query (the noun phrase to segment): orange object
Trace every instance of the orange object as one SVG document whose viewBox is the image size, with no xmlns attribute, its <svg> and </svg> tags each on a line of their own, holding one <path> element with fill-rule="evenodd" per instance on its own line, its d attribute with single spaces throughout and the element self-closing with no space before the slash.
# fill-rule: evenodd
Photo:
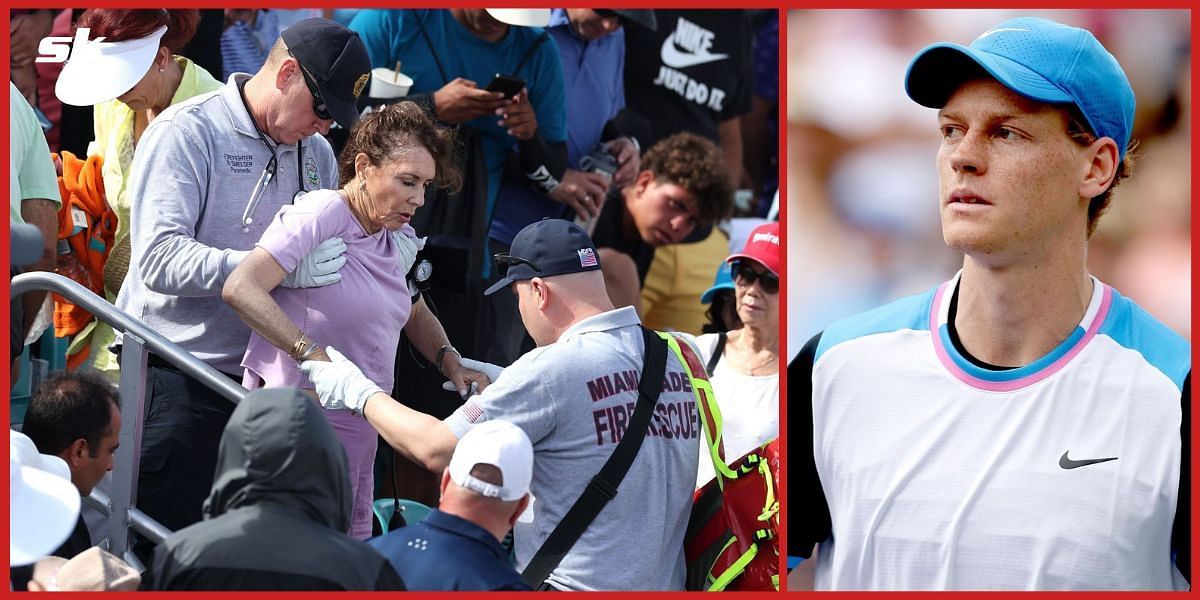
<svg viewBox="0 0 1200 600">
<path fill-rule="evenodd" d="M 88 272 L 91 281 L 90 290 L 103 298 L 103 266 L 112 247 L 117 219 L 106 200 L 101 172 L 103 158 L 98 155 L 88 156 L 86 160 L 81 160 L 68 151 L 62 151 L 62 175 L 58 178 L 62 205 L 58 214 L 59 229 L 58 239 L 67 241 L 73 256 Z M 80 332 L 93 318 L 91 313 L 55 294 L 54 324 L 56 337 L 70 337 Z M 88 351 L 86 347 L 81 351 L 68 357 L 67 364 L 69 370 L 85 361 Z"/>
</svg>

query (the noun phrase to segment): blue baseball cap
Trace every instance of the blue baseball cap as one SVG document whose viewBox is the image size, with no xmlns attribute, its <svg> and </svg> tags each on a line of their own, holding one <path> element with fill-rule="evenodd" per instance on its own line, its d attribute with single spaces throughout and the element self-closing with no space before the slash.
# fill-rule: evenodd
<svg viewBox="0 0 1200 600">
<path fill-rule="evenodd" d="M 980 69 L 1019 95 L 1039 102 L 1077 105 L 1095 135 L 1113 139 L 1118 145 L 1120 159 L 1124 158 L 1132 132 L 1135 104 L 1134 93 L 1124 72 L 1117 61 L 1089 31 L 1037 17 L 1022 17 L 1003 22 L 978 36 L 969 47 L 951 43 L 933 44 L 920 51 L 909 64 L 905 83 L 906 93 L 916 102 L 929 108 L 941 108 L 960 84 L 981 74 Z"/>
<path fill-rule="evenodd" d="M 713 285 L 703 293 L 700 298 L 701 304 L 707 304 L 711 303 L 714 295 L 721 290 L 734 290 L 735 286 L 732 278 L 730 262 L 722 262 L 717 270 Z"/>
<path fill-rule="evenodd" d="M 539 277 L 543 278 L 574 273 L 600 270 L 599 255 L 593 242 L 586 232 L 572 222 L 567 220 L 546 218 L 526 226 L 514 237 L 508 253 L 496 254 L 494 259 L 501 278 L 483 293 L 490 295 L 509 286 L 514 282 Z"/>
</svg>

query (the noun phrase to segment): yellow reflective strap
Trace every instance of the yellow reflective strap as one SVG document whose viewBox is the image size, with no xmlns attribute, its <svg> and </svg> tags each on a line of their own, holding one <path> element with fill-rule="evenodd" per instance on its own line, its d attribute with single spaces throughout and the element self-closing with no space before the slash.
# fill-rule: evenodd
<svg viewBox="0 0 1200 600">
<path fill-rule="evenodd" d="M 710 587 L 708 591 L 723 591 L 730 583 L 744 572 L 747 565 L 753 560 L 757 553 L 758 549 L 757 544 L 752 544 L 733 564 L 717 577 L 715 581 Z M 726 548 L 735 541 L 732 538 Z"/>
<path fill-rule="evenodd" d="M 764 461 L 759 464 L 760 472 L 762 470 L 764 482 L 766 487 L 766 494 L 763 512 L 759 515 L 758 520 L 763 521 L 767 520 L 775 515 L 779 509 L 779 504 L 775 498 L 773 486 L 773 476 L 770 470 L 768 461 Z"/>
<path fill-rule="evenodd" d="M 709 450 L 719 488 L 723 491 L 725 480 L 738 478 L 738 474 L 729 468 L 720 452 L 719 441 L 722 437 L 723 425 L 721 413 L 710 382 L 705 378 L 699 378 L 694 375 L 689 362 L 684 355 L 675 336 L 667 333 L 655 331 L 663 339 L 682 365 L 690 381 L 697 404 L 697 408 L 704 426 Z"/>
</svg>

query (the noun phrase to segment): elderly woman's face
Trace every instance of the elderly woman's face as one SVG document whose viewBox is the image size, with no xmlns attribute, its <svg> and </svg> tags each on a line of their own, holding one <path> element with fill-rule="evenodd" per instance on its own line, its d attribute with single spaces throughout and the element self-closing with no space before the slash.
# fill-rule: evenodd
<svg viewBox="0 0 1200 600">
<path fill-rule="evenodd" d="M 138 82 L 128 91 L 118 97 L 119 101 L 125 104 L 133 111 L 141 111 L 153 108 L 160 110 L 164 109 L 175 93 L 175 89 L 167 90 L 163 89 L 165 85 L 162 69 L 166 67 L 166 61 L 171 60 L 170 51 L 164 47 L 160 49 L 148 70 Z"/>
<path fill-rule="evenodd" d="M 775 328 L 778 321 L 778 280 L 775 278 L 774 293 L 765 292 L 762 280 L 764 276 L 774 277 L 766 267 L 754 260 L 744 258 L 739 260 L 733 272 L 737 305 L 737 313 L 744 325 L 755 325 Z M 753 278 L 753 283 L 747 280 Z"/>
<path fill-rule="evenodd" d="M 426 188 L 432 183 L 436 174 L 436 165 L 432 156 L 424 146 L 406 146 L 397 157 L 385 161 L 377 167 L 367 167 L 364 173 L 368 194 L 367 219 L 393 232 L 410 222 L 416 210 L 424 204 Z"/>
</svg>

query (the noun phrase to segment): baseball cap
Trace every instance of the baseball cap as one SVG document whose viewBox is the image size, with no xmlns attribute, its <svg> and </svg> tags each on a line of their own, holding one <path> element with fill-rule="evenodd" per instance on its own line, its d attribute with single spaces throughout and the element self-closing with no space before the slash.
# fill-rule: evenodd
<svg viewBox="0 0 1200 600">
<path fill-rule="evenodd" d="M 731 272 L 731 263 L 722 261 L 717 270 L 713 285 L 709 288 L 701 295 L 700 300 L 702 304 L 707 304 L 711 303 L 715 294 L 719 291 L 727 289 L 732 290 L 735 288 Z"/>
<path fill-rule="evenodd" d="M 159 49 L 161 39 L 169 28 L 163 25 L 147 37 L 118 42 L 94 41 L 73 47 L 69 60 L 64 66 L 55 85 L 55 93 L 59 100 L 65 104 L 77 106 L 91 106 L 119 97 L 132 89 L 148 72 Z"/>
<path fill-rule="evenodd" d="M 33 579 L 51 591 L 136 591 L 141 581 L 140 573 L 128 564 L 114 555 L 94 545 L 68 560 L 54 556 L 43 558 L 36 563 L 33 574 Z"/>
<path fill-rule="evenodd" d="M 365 46 L 357 33 L 331 20 L 315 17 L 299 21 L 282 32 L 281 37 L 292 56 L 296 58 L 317 89 L 331 116 L 341 127 L 348 129 L 353 126 L 359 115 L 357 99 L 363 92 L 370 78 L 371 62 Z"/>
<path fill-rule="evenodd" d="M 1114 139 L 1123 160 L 1132 132 L 1135 104 L 1134 93 L 1124 72 L 1117 61 L 1089 31 L 1037 17 L 1022 17 L 1003 22 L 980 35 L 968 46 L 950 43 L 933 44 L 920 51 L 908 65 L 905 87 L 910 98 L 926 107 L 941 108 L 961 83 L 980 74 L 979 68 L 1017 94 L 1040 102 L 1077 105 L 1096 136 Z"/>
<path fill-rule="evenodd" d="M 533 454 L 532 444 L 524 431 L 512 423 L 501 420 L 489 420 L 474 426 L 458 441 L 448 467 L 451 479 L 458 485 L 487 497 L 491 497 L 506 501 L 518 500 L 527 494 L 532 476 Z M 483 481 L 471 475 L 471 470 L 478 464 L 492 465 L 500 470 L 503 483 L 497 485 Z"/>
<path fill-rule="evenodd" d="M 547 218 L 527 225 L 515 236 L 507 254 L 497 254 L 494 258 L 501 272 L 501 279 L 486 290 L 484 295 L 490 295 L 509 286 L 515 281 L 528 280 L 538 276 L 543 278 L 600 269 L 599 257 L 594 244 L 585 231 L 571 221 Z"/>
<path fill-rule="evenodd" d="M 772 274 L 779 275 L 781 255 L 780 247 L 779 222 L 770 222 L 761 225 L 752 230 L 742 250 L 731 255 L 726 259 L 726 263 L 742 258 L 748 258 L 758 262 L 768 269 Z"/>
<path fill-rule="evenodd" d="M 630 22 L 652 31 L 657 31 L 657 22 L 654 9 L 609 9 L 615 14 Z"/>
<path fill-rule="evenodd" d="M 10 457 L 10 566 L 19 566 L 29 564 L 51 553 L 65 541 L 76 526 L 81 503 L 79 492 L 70 481 L 61 477 L 21 463 L 14 452 Z"/>
<path fill-rule="evenodd" d="M 501 22 L 506 24 L 515 26 L 538 27 L 545 27 L 550 23 L 551 9 L 503 9 L 489 8 L 484 10 L 486 10 L 492 17 Z"/>
</svg>

